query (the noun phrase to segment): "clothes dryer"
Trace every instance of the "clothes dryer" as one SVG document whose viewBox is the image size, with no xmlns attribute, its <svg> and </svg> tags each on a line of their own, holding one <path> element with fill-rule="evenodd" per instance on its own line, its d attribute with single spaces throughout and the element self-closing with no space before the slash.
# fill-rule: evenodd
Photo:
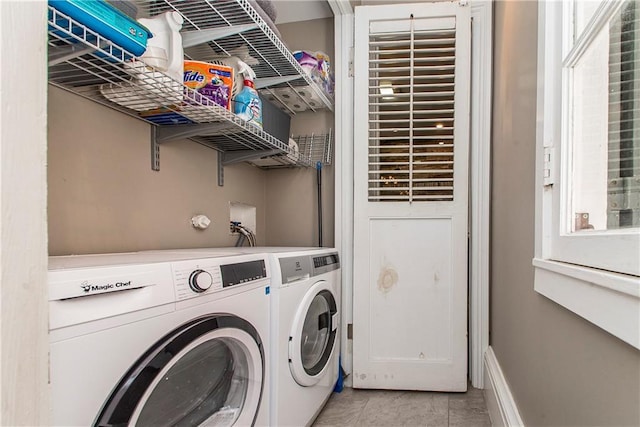
<svg viewBox="0 0 640 427">
<path fill-rule="evenodd" d="M 50 294 L 50 336 L 52 423 L 58 425 L 269 425 L 269 342 L 270 314 L 269 293 L 270 265 L 266 255 L 200 254 L 178 254 L 169 251 L 160 252 L 50 258 L 49 284 Z"/>
<path fill-rule="evenodd" d="M 271 424 L 275 426 L 294 426 L 311 425 L 330 396 L 338 379 L 340 346 L 341 276 L 339 255 L 335 249 L 304 249 L 286 250 L 269 248 L 272 270 L 271 329 L 272 349 L 274 357 L 271 374 Z"/>
</svg>

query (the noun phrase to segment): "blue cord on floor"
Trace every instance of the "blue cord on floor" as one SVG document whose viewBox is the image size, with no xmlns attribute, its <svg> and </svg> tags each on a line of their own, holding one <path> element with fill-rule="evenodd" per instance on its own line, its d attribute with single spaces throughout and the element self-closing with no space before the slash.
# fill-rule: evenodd
<svg viewBox="0 0 640 427">
<path fill-rule="evenodd" d="M 341 356 L 339 356 L 339 363 L 338 378 L 336 384 L 333 391 L 339 393 L 343 391 L 344 385 L 344 372 L 341 365 Z"/>
</svg>

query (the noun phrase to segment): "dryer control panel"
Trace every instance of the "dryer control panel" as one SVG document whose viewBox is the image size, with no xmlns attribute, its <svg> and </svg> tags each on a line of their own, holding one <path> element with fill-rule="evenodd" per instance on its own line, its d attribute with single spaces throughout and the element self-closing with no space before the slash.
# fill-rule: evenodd
<svg viewBox="0 0 640 427">
<path fill-rule="evenodd" d="M 313 256 L 314 276 L 320 274 L 335 270 L 340 268 L 340 264 L 339 257 L 338 253 L 332 253 L 330 254 L 317 256 Z"/>
<path fill-rule="evenodd" d="M 319 255 L 308 255 L 283 258 L 279 260 L 283 283 L 290 283 L 295 281 L 302 280 L 335 270 L 340 268 L 339 254 L 336 252 Z"/>
</svg>

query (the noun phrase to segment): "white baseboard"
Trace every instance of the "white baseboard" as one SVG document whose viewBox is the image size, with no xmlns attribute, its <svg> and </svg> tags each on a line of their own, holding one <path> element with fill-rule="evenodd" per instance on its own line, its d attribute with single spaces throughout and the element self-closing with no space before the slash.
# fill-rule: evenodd
<svg viewBox="0 0 640 427">
<path fill-rule="evenodd" d="M 484 359 L 484 388 L 485 399 L 493 427 L 509 427 L 524 426 L 524 425 L 509 387 L 506 381 L 497 359 L 491 347 L 488 347 Z"/>
</svg>

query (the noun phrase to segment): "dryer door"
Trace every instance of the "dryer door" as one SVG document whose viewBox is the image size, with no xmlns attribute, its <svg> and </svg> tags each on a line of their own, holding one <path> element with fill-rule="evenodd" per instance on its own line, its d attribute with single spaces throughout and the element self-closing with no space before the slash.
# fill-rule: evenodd
<svg viewBox="0 0 640 427">
<path fill-rule="evenodd" d="M 209 425 L 224 426 L 253 424 L 260 404 L 264 379 L 264 352 L 262 342 L 255 328 L 243 319 L 228 315 L 215 315 L 196 319 L 172 331 L 146 352 L 124 376 L 112 392 L 96 420 L 96 426 L 134 425 L 139 426 L 155 426 L 159 425 L 186 426 Z"/>
<path fill-rule="evenodd" d="M 289 339 L 289 364 L 292 375 L 296 382 L 303 386 L 311 386 L 317 383 L 321 378 L 328 365 L 337 342 L 337 334 L 339 323 L 339 318 L 337 310 L 336 298 L 328 282 L 320 281 L 313 285 L 305 295 L 300 304 L 293 322 L 291 333 Z"/>
</svg>

